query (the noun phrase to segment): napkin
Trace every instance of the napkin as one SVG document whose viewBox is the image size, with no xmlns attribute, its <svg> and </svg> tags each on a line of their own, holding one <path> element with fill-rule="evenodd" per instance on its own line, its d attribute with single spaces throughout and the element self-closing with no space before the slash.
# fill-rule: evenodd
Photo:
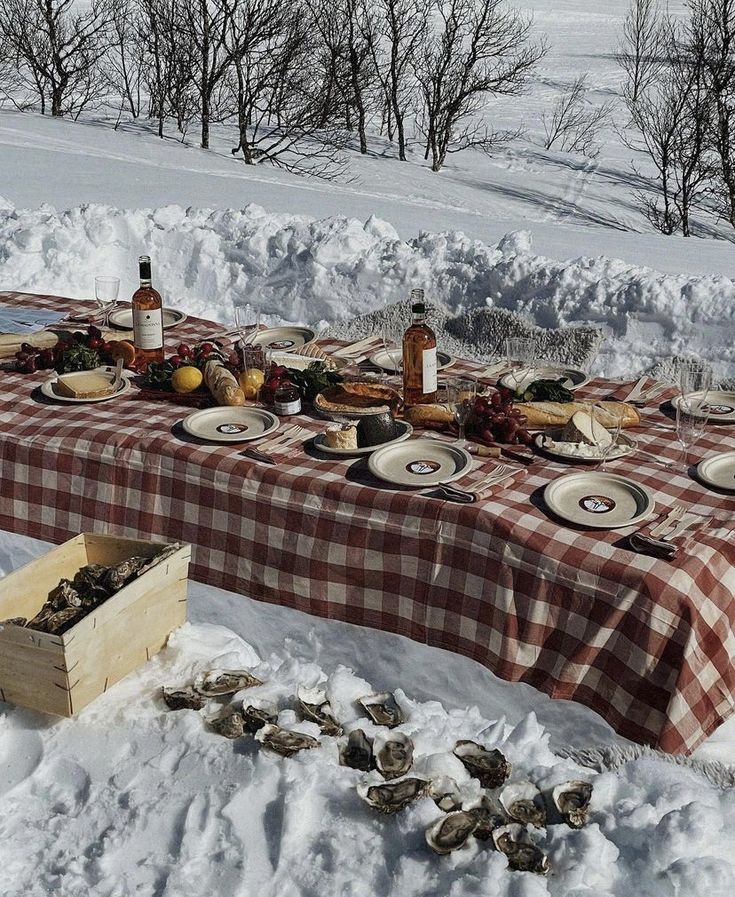
<svg viewBox="0 0 735 897">
<path fill-rule="evenodd" d="M 66 313 L 43 309 L 20 306 L 0 304 L 0 333 L 34 333 L 39 332 L 52 324 L 57 323 L 66 317 Z"/>
<path fill-rule="evenodd" d="M 491 492 L 500 485 L 506 484 L 508 481 L 526 473 L 525 469 L 517 469 L 509 473 L 500 479 L 493 481 L 479 491 L 470 491 L 457 486 L 452 483 L 448 484 L 440 484 L 437 488 L 444 498 L 451 501 L 468 504 L 477 502 L 482 500 Z"/>
<path fill-rule="evenodd" d="M 650 532 L 661 520 L 660 516 L 650 522 L 629 537 L 629 545 L 634 551 L 665 560 L 673 560 L 681 549 L 690 541 L 694 539 L 706 528 L 710 526 L 716 526 L 732 529 L 735 525 L 735 521 L 730 518 L 720 518 L 716 516 L 705 517 L 688 511 L 681 522 L 688 522 L 688 526 L 674 539 L 650 536 Z M 673 529 L 679 524 L 672 524 Z M 669 532 L 674 531 L 670 527 Z"/>
</svg>

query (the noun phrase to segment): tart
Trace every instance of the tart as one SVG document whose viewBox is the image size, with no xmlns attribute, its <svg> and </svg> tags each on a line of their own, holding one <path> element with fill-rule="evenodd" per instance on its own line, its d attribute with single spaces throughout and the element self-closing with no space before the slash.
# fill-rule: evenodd
<svg viewBox="0 0 735 897">
<path fill-rule="evenodd" d="M 315 397 L 314 404 L 318 411 L 325 414 L 335 414 L 355 416 L 385 412 L 393 410 L 399 406 L 401 401 L 397 391 L 387 386 L 366 381 L 347 381 L 338 385 L 327 388 Z"/>
</svg>

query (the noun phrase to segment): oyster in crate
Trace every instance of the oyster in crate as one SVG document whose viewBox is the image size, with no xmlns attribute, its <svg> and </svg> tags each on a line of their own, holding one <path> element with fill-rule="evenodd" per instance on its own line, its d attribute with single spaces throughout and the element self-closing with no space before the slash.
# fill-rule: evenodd
<svg viewBox="0 0 735 897">
<path fill-rule="evenodd" d="M 494 843 L 497 849 L 507 857 L 509 867 L 516 871 L 531 872 L 542 875 L 548 874 L 549 870 L 548 858 L 538 847 L 529 840 L 523 826 L 519 824 L 512 824 L 495 829 L 492 834 Z"/>
<path fill-rule="evenodd" d="M 476 806 L 468 808 L 468 812 L 474 816 L 477 824 L 473 833 L 476 838 L 487 842 L 492 836 L 494 830 L 508 824 L 509 820 L 501 804 L 496 800 L 485 795 Z"/>
<path fill-rule="evenodd" d="M 101 586 L 105 588 L 111 593 L 117 592 L 140 573 L 149 562 L 149 558 L 137 556 L 133 556 L 113 566 L 107 568 L 99 581 Z"/>
<path fill-rule="evenodd" d="M 373 743 L 373 750 L 375 761 L 375 766 L 385 779 L 390 780 L 398 778 L 406 774 L 412 766 L 414 745 L 411 739 L 402 732 L 385 733 L 380 731 L 375 737 Z"/>
<path fill-rule="evenodd" d="M 357 701 L 376 725 L 392 728 L 397 726 L 404 722 L 403 714 L 398 705 L 393 694 L 387 692 L 362 697 Z"/>
<path fill-rule="evenodd" d="M 372 807 L 382 813 L 391 814 L 398 812 L 406 807 L 415 800 L 426 793 L 428 782 L 417 778 L 409 778 L 375 785 L 363 783 L 357 786 L 357 794 Z"/>
<path fill-rule="evenodd" d="M 451 812 L 462 808 L 462 799 L 457 782 L 449 776 L 440 776 L 431 780 L 429 787 L 428 793 L 439 808 L 446 812 Z"/>
<path fill-rule="evenodd" d="M 79 607 L 67 607 L 47 616 L 44 623 L 44 630 L 50 634 L 61 634 L 69 629 L 84 616 L 83 610 Z"/>
<path fill-rule="evenodd" d="M 311 736 L 303 733 L 287 730 L 272 724 L 267 724 L 256 731 L 255 738 L 267 748 L 285 757 L 290 757 L 300 751 L 319 747 L 319 741 Z"/>
<path fill-rule="evenodd" d="M 272 725 L 276 724 L 278 716 L 278 711 L 276 706 L 266 701 L 259 701 L 255 700 L 251 702 L 243 702 L 241 713 L 243 718 L 244 726 L 244 731 L 249 734 L 255 734 L 266 725 Z"/>
<path fill-rule="evenodd" d="M 205 703 L 205 698 L 191 686 L 185 686 L 183 687 L 162 687 L 161 693 L 164 701 L 169 709 L 174 710 L 188 709 L 201 710 Z"/>
<path fill-rule="evenodd" d="M 498 749 L 488 749 L 472 740 L 461 740 L 456 743 L 453 753 L 459 758 L 471 776 L 477 778 L 483 787 L 490 789 L 496 788 L 503 784 L 510 775 L 512 767 L 503 754 Z"/>
<path fill-rule="evenodd" d="M 552 799 L 555 807 L 565 822 L 572 828 L 580 828 L 585 825 L 592 793 L 592 786 L 589 782 L 577 781 L 569 781 L 556 786 L 552 790 Z"/>
<path fill-rule="evenodd" d="M 21 627 L 25 627 L 27 625 L 28 621 L 26 617 L 15 617 L 1 620 L 0 621 L 0 627 L 6 625 L 13 625 Z"/>
<path fill-rule="evenodd" d="M 425 836 L 427 843 L 436 853 L 444 855 L 464 846 L 469 838 L 473 833 L 477 824 L 475 817 L 469 812 L 462 810 L 457 810 L 439 818 L 426 829 Z"/>
<path fill-rule="evenodd" d="M 216 733 L 230 739 L 235 739 L 244 736 L 244 721 L 241 712 L 233 706 L 229 706 L 219 715 L 209 720 L 208 724 L 211 729 Z"/>
<path fill-rule="evenodd" d="M 363 730 L 358 728 L 349 733 L 348 739 L 346 744 L 342 749 L 340 756 L 340 761 L 342 765 L 355 769 L 363 771 L 370 771 L 374 766 L 373 743 L 365 734 Z"/>
<path fill-rule="evenodd" d="M 54 612 L 58 612 L 71 607 L 76 608 L 80 608 L 83 602 L 82 597 L 72 583 L 67 579 L 62 579 L 59 584 L 50 592 L 46 603 L 51 607 Z"/>
<path fill-rule="evenodd" d="M 324 691 L 318 688 L 309 689 L 299 686 L 297 690 L 297 697 L 300 709 L 304 718 L 316 723 L 324 734 L 331 736 L 341 735 L 343 730 L 341 726 L 335 717 L 331 706 Z"/>
<path fill-rule="evenodd" d="M 248 671 L 242 670 L 225 671 L 221 670 L 211 670 L 200 674 L 195 678 L 193 686 L 201 694 L 207 697 L 217 697 L 231 695 L 241 690 L 261 685 L 264 683 Z"/>
<path fill-rule="evenodd" d="M 546 824 L 546 807 L 542 795 L 537 786 L 528 781 L 509 783 L 502 791 L 499 797 L 500 803 L 511 820 L 523 824 L 530 824 L 537 828 L 543 828 Z"/>
</svg>

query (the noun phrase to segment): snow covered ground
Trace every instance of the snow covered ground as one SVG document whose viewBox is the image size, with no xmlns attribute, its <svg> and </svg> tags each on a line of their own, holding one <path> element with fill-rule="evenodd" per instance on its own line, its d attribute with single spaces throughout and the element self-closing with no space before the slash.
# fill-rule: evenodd
<svg viewBox="0 0 735 897">
<path fill-rule="evenodd" d="M 578 705 L 546 698 L 527 686 L 504 683 L 472 661 L 392 635 L 323 620 L 194 584 L 190 588 L 189 622 L 172 637 L 168 649 L 89 706 L 75 721 L 57 720 L 0 703 L 0 892 L 6 897 L 200 897 L 211 893 L 223 897 L 448 897 L 730 897 L 735 887 L 732 827 L 735 820 L 735 790 L 718 790 L 698 773 L 654 759 L 640 759 L 615 772 L 596 773 L 557 756 L 558 749 L 621 742 L 594 713 Z M 394 689 L 408 720 L 400 728 L 416 742 L 415 774 L 454 776 L 468 802 L 478 795 L 478 785 L 450 753 L 456 739 L 473 738 L 500 747 L 514 765 L 513 781 L 529 778 L 544 788 L 574 777 L 593 782 L 590 823 L 579 832 L 557 824 L 536 836 L 553 869 L 548 879 L 509 870 L 503 856 L 477 841 L 447 857 L 434 856 L 424 841 L 424 828 L 441 814 L 430 799 L 422 799 L 394 817 L 381 817 L 359 800 L 354 787 L 365 775 L 338 765 L 338 741 L 322 736 L 320 747 L 287 760 L 266 752 L 249 737 L 232 742 L 206 730 L 203 711 L 167 711 L 157 692 L 161 684 L 178 685 L 211 666 L 252 669 L 266 684 L 247 693 L 279 703 L 279 724 L 316 735 L 315 724 L 296 722 L 293 698 L 297 686 L 323 681 L 340 722 L 374 731 L 353 702 L 374 690 Z M 44 543 L 0 533 L 0 571 L 5 573 L 46 549 Z"/>
</svg>

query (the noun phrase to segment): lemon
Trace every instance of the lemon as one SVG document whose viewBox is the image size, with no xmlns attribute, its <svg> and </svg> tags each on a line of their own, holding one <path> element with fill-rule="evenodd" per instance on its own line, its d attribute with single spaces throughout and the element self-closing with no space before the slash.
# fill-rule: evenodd
<svg viewBox="0 0 735 897">
<path fill-rule="evenodd" d="M 245 384 L 253 386 L 257 389 L 262 386 L 265 380 L 265 376 L 262 370 L 255 368 L 249 368 L 241 373 L 240 378 L 240 385 L 244 388 Z"/>
<path fill-rule="evenodd" d="M 197 368 L 191 365 L 185 365 L 175 370 L 172 376 L 171 383 L 175 392 L 180 393 L 189 393 L 195 390 L 202 384 L 203 378 L 202 372 Z"/>
</svg>

